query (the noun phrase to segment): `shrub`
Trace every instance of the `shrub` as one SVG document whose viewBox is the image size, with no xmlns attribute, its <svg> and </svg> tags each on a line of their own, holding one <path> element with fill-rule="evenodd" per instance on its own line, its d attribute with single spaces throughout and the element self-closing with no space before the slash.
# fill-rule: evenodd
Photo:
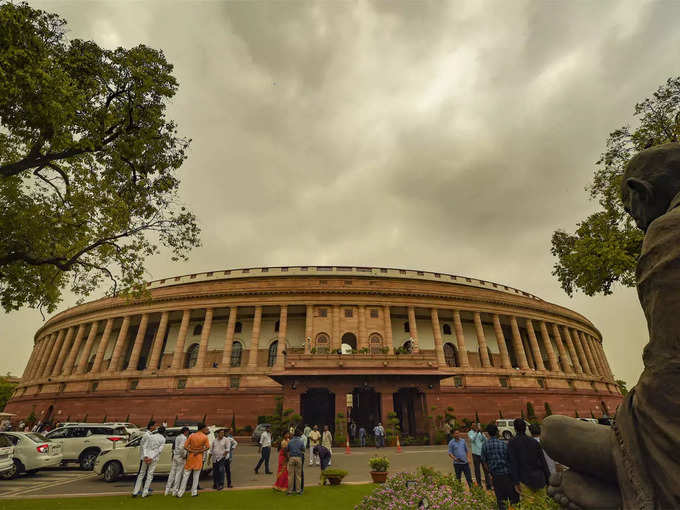
<svg viewBox="0 0 680 510">
<path fill-rule="evenodd" d="M 339 478 L 341 481 L 348 473 L 348 471 L 337 468 L 328 468 L 321 472 L 320 482 L 323 486 L 328 478 Z"/>
<path fill-rule="evenodd" d="M 545 412 L 545 416 L 547 417 L 552 415 L 552 411 L 549 403 L 547 402 L 544 403 Z"/>
<path fill-rule="evenodd" d="M 531 402 L 527 402 L 527 418 L 530 420 L 536 419 L 535 411 L 532 403 Z"/>
<path fill-rule="evenodd" d="M 372 471 L 383 472 L 387 471 L 389 467 L 390 463 L 389 459 L 386 457 L 374 456 L 369 459 L 369 464 L 372 470 Z"/>
</svg>

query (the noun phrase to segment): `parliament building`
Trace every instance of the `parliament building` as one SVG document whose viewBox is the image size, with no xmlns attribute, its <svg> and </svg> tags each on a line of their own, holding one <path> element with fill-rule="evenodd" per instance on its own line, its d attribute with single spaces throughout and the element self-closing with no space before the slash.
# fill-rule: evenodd
<svg viewBox="0 0 680 510">
<path fill-rule="evenodd" d="M 148 283 L 148 297 L 137 301 L 106 297 L 68 309 L 49 319 L 34 335 L 34 348 L 20 383 L 5 410 L 25 419 L 32 411 L 42 421 L 130 421 L 143 424 L 153 416 L 157 421 L 202 420 L 218 424 L 255 425 L 258 416 L 273 413 L 277 396 L 283 397 L 283 406 L 302 415 L 305 423 L 334 425 L 334 417 L 341 412 L 367 428 L 396 411 L 403 433 L 415 435 L 426 431 L 428 416 L 441 415 L 451 406 L 458 419 L 479 417 L 482 422 L 525 415 L 529 402 L 539 418 L 548 412 L 584 417 L 613 415 L 621 397 L 605 355 L 599 330 L 584 316 L 523 291 L 497 283 L 462 276 L 405 269 L 329 266 L 293 266 L 234 269 L 172 277 Z"/>
</svg>

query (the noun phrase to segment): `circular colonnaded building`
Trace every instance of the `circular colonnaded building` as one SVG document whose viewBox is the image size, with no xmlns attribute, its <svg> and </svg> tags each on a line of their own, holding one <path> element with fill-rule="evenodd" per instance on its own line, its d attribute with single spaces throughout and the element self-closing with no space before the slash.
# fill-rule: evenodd
<svg viewBox="0 0 680 510">
<path fill-rule="evenodd" d="M 6 409 L 22 418 L 33 412 L 42 421 L 117 420 L 144 423 L 152 417 L 165 421 L 206 419 L 211 423 L 230 424 L 233 417 L 238 428 L 256 424 L 258 416 L 274 413 L 277 397 L 283 397 L 283 406 L 302 415 L 305 423 L 333 426 L 337 413 L 347 413 L 356 423 L 369 427 L 396 411 L 403 432 L 412 435 L 427 432 L 428 416 L 442 415 L 449 406 L 458 419 L 478 417 L 483 422 L 526 414 L 530 402 L 539 418 L 548 412 L 586 417 L 611 415 L 622 399 L 602 348 L 602 337 L 593 324 L 580 314 L 506 285 L 448 274 L 388 268 L 326 266 L 299 266 L 237 269 L 180 276 L 147 283 L 151 299 L 133 302 L 118 298 L 104 298 L 65 310 L 48 320 L 35 334 L 34 347 L 22 380 Z"/>
</svg>

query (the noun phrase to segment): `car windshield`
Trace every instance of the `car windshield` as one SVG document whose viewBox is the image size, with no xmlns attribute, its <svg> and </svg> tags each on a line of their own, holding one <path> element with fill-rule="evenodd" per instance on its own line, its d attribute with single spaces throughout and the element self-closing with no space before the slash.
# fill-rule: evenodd
<svg viewBox="0 0 680 510">
<path fill-rule="evenodd" d="M 38 433 L 26 433 L 25 436 L 26 437 L 32 440 L 33 442 L 38 443 L 42 443 L 50 441 L 43 435 Z"/>
<path fill-rule="evenodd" d="M 141 438 L 142 437 L 138 436 L 127 442 L 126 447 L 135 447 L 139 446 L 141 439 Z"/>
</svg>

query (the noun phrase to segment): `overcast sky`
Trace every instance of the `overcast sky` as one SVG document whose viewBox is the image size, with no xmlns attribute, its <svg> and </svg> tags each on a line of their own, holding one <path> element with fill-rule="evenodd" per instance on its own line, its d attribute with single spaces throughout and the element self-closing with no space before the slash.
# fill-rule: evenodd
<svg viewBox="0 0 680 510">
<path fill-rule="evenodd" d="M 203 244 L 186 264 L 172 264 L 166 255 L 149 260 L 149 279 L 234 267 L 329 264 L 403 267 L 459 274 L 506 283 L 585 314 L 603 333 L 605 350 L 615 375 L 634 385 L 642 369 L 641 351 L 648 338 L 644 319 L 634 289 L 618 289 L 613 297 L 566 296 L 550 272 L 555 261 L 549 251 L 552 232 L 559 227 L 571 230 L 595 208 L 584 191 L 609 132 L 632 119 L 632 106 L 678 72 L 680 2 L 472 2 L 123 2 L 86 2 L 32 1 L 31 5 L 61 14 L 68 22 L 71 37 L 91 39 L 108 48 L 143 43 L 164 51 L 181 85 L 168 114 L 193 141 L 183 169 L 182 199 L 199 215 Z M 22 373 L 32 347 L 33 335 L 43 322 L 38 311 L 25 310 L 0 317 L 0 372 Z"/>
</svg>

